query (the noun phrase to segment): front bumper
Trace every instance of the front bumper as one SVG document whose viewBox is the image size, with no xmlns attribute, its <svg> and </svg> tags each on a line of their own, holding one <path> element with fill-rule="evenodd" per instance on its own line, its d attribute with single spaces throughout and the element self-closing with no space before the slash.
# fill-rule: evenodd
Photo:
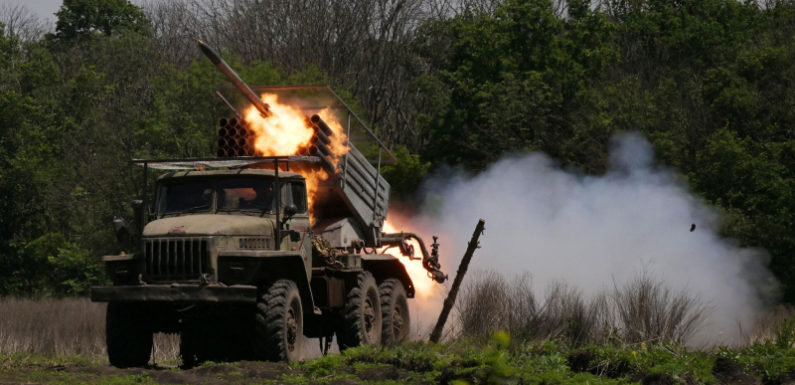
<svg viewBox="0 0 795 385">
<path fill-rule="evenodd" d="M 168 284 L 164 285 L 132 285 L 91 287 L 91 300 L 97 302 L 121 301 L 126 302 L 163 302 L 210 303 L 256 303 L 257 297 L 257 287 L 250 285 L 234 285 L 230 286 L 218 285 L 176 284 Z"/>
</svg>

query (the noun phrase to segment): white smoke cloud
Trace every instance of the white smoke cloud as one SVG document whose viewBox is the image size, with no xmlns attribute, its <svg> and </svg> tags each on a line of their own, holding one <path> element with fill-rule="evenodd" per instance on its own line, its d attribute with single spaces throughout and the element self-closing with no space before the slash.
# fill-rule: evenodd
<svg viewBox="0 0 795 385">
<path fill-rule="evenodd" d="M 423 234 L 439 234 L 443 265 L 451 280 L 479 218 L 486 219 L 486 230 L 469 270 L 495 270 L 509 277 L 527 272 L 531 275 L 534 288 L 540 292 L 551 283 L 562 281 L 579 288 L 587 296 L 625 283 L 645 272 L 675 291 L 683 290 L 709 307 L 708 319 L 694 339 L 698 343 L 733 343 L 740 337 L 740 325 L 747 331 L 763 304 L 755 287 L 760 281 L 770 285 L 774 280 L 765 267 L 766 255 L 763 251 L 738 247 L 735 241 L 719 237 L 719 217 L 715 211 L 698 200 L 672 172 L 654 165 L 652 147 L 638 134 L 626 134 L 614 140 L 608 172 L 602 176 L 585 176 L 561 169 L 553 160 L 539 153 L 507 157 L 475 176 L 447 172 L 428 179 L 424 186 L 423 216 L 412 220 L 420 225 Z M 414 311 L 421 311 L 419 322 L 432 326 L 441 304 L 442 293 L 437 293 L 434 306 L 415 304 Z M 691 233 L 691 224 L 697 225 Z"/>
</svg>

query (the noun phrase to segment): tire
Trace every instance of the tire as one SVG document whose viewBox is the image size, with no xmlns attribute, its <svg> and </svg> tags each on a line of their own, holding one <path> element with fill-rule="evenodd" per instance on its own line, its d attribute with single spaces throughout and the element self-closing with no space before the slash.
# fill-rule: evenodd
<svg viewBox="0 0 795 385">
<path fill-rule="evenodd" d="M 145 308 L 141 304 L 117 302 L 109 302 L 107 307 L 106 320 L 106 339 L 108 358 L 111 365 L 121 368 L 132 367 L 143 367 L 147 365 L 150 359 L 153 343 L 153 332 L 146 318 Z"/>
<path fill-rule="evenodd" d="M 382 326 L 381 343 L 384 345 L 390 345 L 405 341 L 408 337 L 410 332 L 410 317 L 406 293 L 402 283 L 396 279 L 386 279 L 379 287 L 382 315 Z"/>
<path fill-rule="evenodd" d="M 338 336 L 337 340 L 340 350 L 367 344 L 379 344 L 381 339 L 382 317 L 378 288 L 375 280 L 370 272 L 364 271 L 357 276 L 357 284 L 349 290 L 346 296 L 345 305 L 337 332 Z"/>
<path fill-rule="evenodd" d="M 303 334 L 303 322 L 302 307 L 299 290 L 294 282 L 290 280 L 278 280 L 270 286 L 268 290 L 260 297 L 256 309 L 256 333 L 255 350 L 257 358 L 265 360 L 293 362 L 301 359 L 301 341 Z"/>
</svg>

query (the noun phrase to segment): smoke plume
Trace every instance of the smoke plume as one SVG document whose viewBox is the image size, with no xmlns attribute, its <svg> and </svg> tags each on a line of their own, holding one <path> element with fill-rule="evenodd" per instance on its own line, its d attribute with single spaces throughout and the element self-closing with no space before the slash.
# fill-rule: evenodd
<svg viewBox="0 0 795 385">
<path fill-rule="evenodd" d="M 644 273 L 661 281 L 673 291 L 684 291 L 708 307 L 707 319 L 691 343 L 706 344 L 737 342 L 742 328 L 747 329 L 763 305 L 759 292 L 760 285 L 773 286 L 774 280 L 766 268 L 766 254 L 761 250 L 738 247 L 736 241 L 719 237 L 720 219 L 716 212 L 691 193 L 672 171 L 653 165 L 653 149 L 644 138 L 635 134 L 625 134 L 613 140 L 608 173 L 601 176 L 585 176 L 562 169 L 551 158 L 539 153 L 507 157 L 474 176 L 447 171 L 429 178 L 424 185 L 422 215 L 411 219 L 426 234 L 439 234 L 444 268 L 452 279 L 478 218 L 486 219 L 486 230 L 469 270 L 494 270 L 509 277 L 529 272 L 535 291 L 542 293 L 549 284 L 562 281 L 580 289 L 586 296 L 624 284 Z M 419 317 L 420 326 L 433 326 L 445 290 L 439 290 L 431 304 L 416 303 L 413 310 L 426 315 Z"/>
</svg>

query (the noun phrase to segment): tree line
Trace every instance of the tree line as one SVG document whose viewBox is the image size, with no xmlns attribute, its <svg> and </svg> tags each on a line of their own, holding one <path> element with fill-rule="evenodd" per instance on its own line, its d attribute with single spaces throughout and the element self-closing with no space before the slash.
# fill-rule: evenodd
<svg viewBox="0 0 795 385">
<path fill-rule="evenodd" d="M 795 3 L 787 0 L 748 1 L 726 0 L 375 0 L 316 0 L 272 2 L 253 0 L 197 0 L 149 1 L 138 7 L 126 0 L 64 0 L 52 31 L 20 6 L 0 6 L 0 197 L 0 294 L 45 295 L 85 294 L 90 285 L 105 280 L 97 256 L 118 251 L 109 222 L 115 216 L 132 217 L 128 202 L 141 193 L 140 175 L 129 163 L 130 158 L 212 156 L 216 119 L 229 113 L 211 92 L 227 83 L 195 49 L 198 38 L 219 49 L 249 84 L 325 83 L 333 86 L 397 153 L 401 163 L 386 170 L 396 197 L 409 202 L 425 173 L 445 164 L 477 172 L 509 152 L 543 150 L 567 168 L 598 175 L 608 168 L 607 150 L 613 133 L 639 130 L 653 142 L 659 162 L 676 170 L 693 191 L 724 214 L 723 234 L 747 246 L 762 247 L 770 252 L 769 265 L 783 285 L 782 300 L 795 302 L 795 65 Z"/>
</svg>

